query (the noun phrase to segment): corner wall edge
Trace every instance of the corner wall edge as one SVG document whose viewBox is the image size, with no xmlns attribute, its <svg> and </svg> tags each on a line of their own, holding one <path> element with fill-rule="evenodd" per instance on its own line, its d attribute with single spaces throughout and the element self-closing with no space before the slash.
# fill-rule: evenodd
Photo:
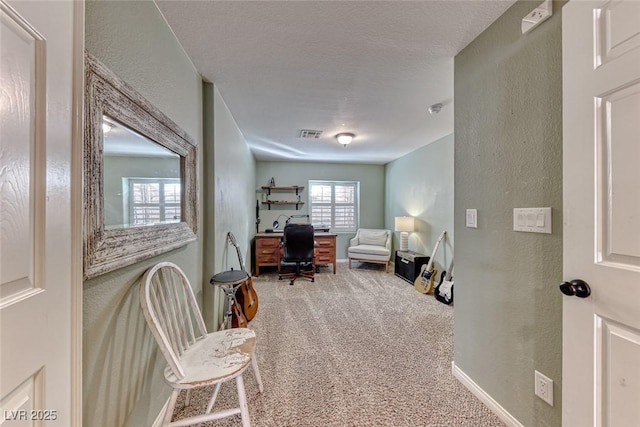
<svg viewBox="0 0 640 427">
<path fill-rule="evenodd" d="M 509 427 L 525 427 L 519 421 L 478 385 L 465 373 L 452 360 L 452 373 L 457 380 L 459 381 L 495 414 Z"/>
</svg>

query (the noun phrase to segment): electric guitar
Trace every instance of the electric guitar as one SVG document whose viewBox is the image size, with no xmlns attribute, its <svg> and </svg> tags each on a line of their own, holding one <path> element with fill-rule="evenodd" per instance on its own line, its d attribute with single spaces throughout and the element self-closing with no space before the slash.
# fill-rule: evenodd
<svg viewBox="0 0 640 427">
<path fill-rule="evenodd" d="M 453 274 L 454 262 L 452 258 L 448 271 L 447 271 L 445 276 L 445 272 L 442 274 L 440 283 L 436 287 L 434 291 L 434 295 L 437 300 L 443 303 L 448 305 L 453 302 Z"/>
<path fill-rule="evenodd" d="M 416 279 L 414 283 L 414 288 L 419 292 L 425 294 L 429 293 L 433 288 L 435 277 L 437 271 L 433 267 L 434 258 L 436 254 L 439 247 L 440 243 L 446 235 L 446 231 L 443 231 L 439 237 L 435 245 L 432 253 L 426 266 L 422 265 L 420 275 Z"/>
<path fill-rule="evenodd" d="M 247 274 L 247 279 L 244 283 L 240 285 L 236 294 L 236 299 L 242 310 L 247 322 L 252 320 L 256 315 L 258 308 L 258 297 L 252 283 L 252 279 L 251 275 Z M 239 246 L 234 236 L 231 232 L 228 232 L 227 236 L 228 242 L 235 247 L 241 269 L 246 272 L 244 263 Z"/>
</svg>

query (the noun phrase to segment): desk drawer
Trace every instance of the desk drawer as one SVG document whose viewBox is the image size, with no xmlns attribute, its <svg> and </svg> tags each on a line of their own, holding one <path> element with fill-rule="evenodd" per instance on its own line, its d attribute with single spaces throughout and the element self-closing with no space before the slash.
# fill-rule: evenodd
<svg viewBox="0 0 640 427">
<path fill-rule="evenodd" d="M 277 264 L 277 249 L 270 249 L 265 248 L 261 249 L 258 249 L 256 256 L 257 265 L 272 266 Z"/>
<path fill-rule="evenodd" d="M 324 249 L 320 248 L 316 250 L 316 263 L 320 264 L 325 263 L 333 263 L 333 252 L 329 249 Z"/>
<path fill-rule="evenodd" d="M 330 249 L 335 247 L 335 240 L 333 239 L 329 239 L 317 238 L 316 241 L 318 245 L 318 248 L 326 248 Z"/>
<path fill-rule="evenodd" d="M 277 254 L 278 248 L 258 248 L 257 255 L 257 257 L 261 259 L 265 259 L 268 257 L 277 257 Z"/>
<path fill-rule="evenodd" d="M 262 262 L 276 262 L 278 259 L 278 253 L 274 251 L 271 252 L 261 251 L 258 254 L 258 259 Z"/>
<path fill-rule="evenodd" d="M 279 238 L 270 238 L 268 239 L 258 239 L 256 240 L 256 244 L 257 248 L 276 248 L 279 246 L 280 240 Z"/>
<path fill-rule="evenodd" d="M 256 254 L 255 254 L 257 266 L 277 266 L 277 258 L 279 249 L 280 241 L 281 240 L 280 236 L 272 236 L 274 237 L 262 238 L 256 239 Z"/>
<path fill-rule="evenodd" d="M 335 236 L 316 236 L 317 247 L 316 248 L 316 264 L 321 265 L 330 264 L 334 264 L 334 274 L 335 270 L 336 241 Z"/>
</svg>

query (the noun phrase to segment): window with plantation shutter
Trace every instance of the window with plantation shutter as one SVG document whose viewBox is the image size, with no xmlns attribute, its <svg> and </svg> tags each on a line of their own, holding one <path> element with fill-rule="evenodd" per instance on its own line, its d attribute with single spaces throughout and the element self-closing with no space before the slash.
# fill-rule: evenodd
<svg viewBox="0 0 640 427">
<path fill-rule="evenodd" d="M 310 220 L 313 225 L 317 227 L 322 226 L 329 226 L 333 232 L 356 232 L 358 224 L 359 182 L 353 181 L 317 181 L 311 180 L 309 183 L 309 207 Z"/>
<path fill-rule="evenodd" d="M 133 225 L 147 225 L 151 223 L 169 223 L 181 221 L 181 188 L 179 179 L 168 179 L 154 178 L 150 179 L 142 178 L 127 178 L 129 190 L 129 198 L 128 202 L 130 219 L 129 223 Z"/>
</svg>

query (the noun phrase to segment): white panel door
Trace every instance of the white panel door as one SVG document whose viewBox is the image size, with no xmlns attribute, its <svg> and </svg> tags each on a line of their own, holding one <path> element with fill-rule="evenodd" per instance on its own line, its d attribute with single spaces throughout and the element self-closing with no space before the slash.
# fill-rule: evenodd
<svg viewBox="0 0 640 427">
<path fill-rule="evenodd" d="M 71 178 L 72 105 L 74 2 L 5 2 L 0 0 L 0 330 L 0 423 L 1 427 L 18 426 L 70 426 L 72 422 L 72 389 L 71 342 L 72 321 Z"/>
<path fill-rule="evenodd" d="M 640 1 L 590 1 L 572 0 L 563 9 L 563 112 L 564 280 L 581 279 L 590 286 L 591 295 L 587 297 L 563 296 L 563 427 L 603 426 L 610 427 L 640 426 Z M 563 284 L 564 290 L 570 293 L 571 285 Z"/>
</svg>

